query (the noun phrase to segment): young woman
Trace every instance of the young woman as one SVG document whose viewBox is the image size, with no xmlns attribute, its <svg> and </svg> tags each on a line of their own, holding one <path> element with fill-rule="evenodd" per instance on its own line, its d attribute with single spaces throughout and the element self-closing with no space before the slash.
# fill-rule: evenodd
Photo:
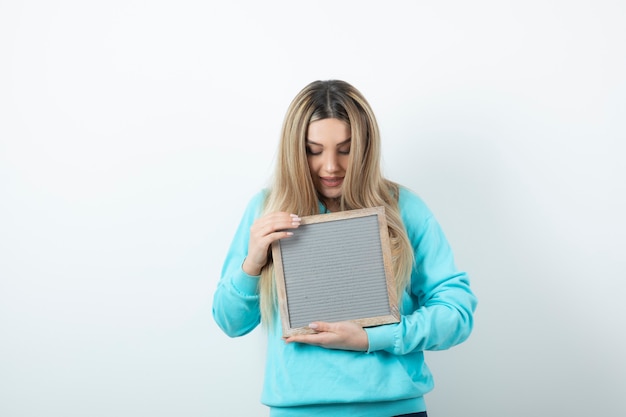
<svg viewBox="0 0 626 417">
<path fill-rule="evenodd" d="M 267 360 L 262 402 L 270 407 L 270 416 L 361 416 L 384 417 L 403 415 L 426 416 L 426 407 L 423 396 L 433 388 L 433 379 L 424 361 L 423 351 L 447 349 L 464 341 L 472 330 L 476 299 L 470 288 L 467 275 L 456 268 L 450 247 L 438 223 L 422 200 L 406 188 L 383 177 L 380 168 L 380 139 L 377 123 L 369 104 L 359 91 L 345 81 L 313 81 L 294 98 L 287 112 L 282 131 L 275 174 L 271 188 L 261 191 L 251 199 L 230 247 L 214 297 L 213 316 L 225 333 L 233 337 L 247 334 L 261 323 L 268 329 Z M 352 322 L 315 322 L 308 325 L 316 333 L 282 338 L 270 250 L 273 241 L 290 238 L 292 229 L 298 228 L 302 216 L 378 206 L 385 206 L 401 317 L 401 323 L 364 328 Z"/>
</svg>

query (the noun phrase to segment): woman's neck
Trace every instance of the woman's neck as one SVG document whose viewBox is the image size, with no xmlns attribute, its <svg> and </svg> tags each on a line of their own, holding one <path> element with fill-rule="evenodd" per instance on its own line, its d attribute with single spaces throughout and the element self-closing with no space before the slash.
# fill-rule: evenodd
<svg viewBox="0 0 626 417">
<path fill-rule="evenodd" d="M 340 211 L 341 207 L 341 202 L 340 204 L 341 198 L 339 197 L 336 198 L 324 199 L 322 201 L 323 204 L 329 212 L 336 212 Z"/>
</svg>

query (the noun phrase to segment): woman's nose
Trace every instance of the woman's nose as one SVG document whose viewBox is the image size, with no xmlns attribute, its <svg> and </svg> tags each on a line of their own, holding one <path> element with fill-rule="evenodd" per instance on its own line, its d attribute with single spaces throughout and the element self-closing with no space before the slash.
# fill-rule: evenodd
<svg viewBox="0 0 626 417">
<path fill-rule="evenodd" d="M 328 155 L 327 155 L 324 161 L 324 166 L 325 170 L 329 173 L 334 173 L 337 169 L 337 160 L 335 156 L 335 155 L 330 154 Z"/>
</svg>

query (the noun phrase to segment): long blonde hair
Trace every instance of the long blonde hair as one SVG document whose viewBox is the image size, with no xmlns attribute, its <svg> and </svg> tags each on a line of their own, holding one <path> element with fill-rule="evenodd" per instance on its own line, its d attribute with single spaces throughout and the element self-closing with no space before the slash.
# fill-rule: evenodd
<svg viewBox="0 0 626 417">
<path fill-rule="evenodd" d="M 265 213 L 284 211 L 304 216 L 318 214 L 320 197 L 315 189 L 308 165 L 305 142 L 309 124 L 317 120 L 335 118 L 348 123 L 351 131 L 351 144 L 348 168 L 344 179 L 340 201 L 340 211 L 380 206 L 384 206 L 389 233 L 398 301 L 409 282 L 414 259 L 412 248 L 402 221 L 398 206 L 399 185 L 382 177 L 380 166 L 380 134 L 374 114 L 369 104 L 361 93 L 347 82 L 338 80 L 313 81 L 299 92 L 290 104 L 283 123 L 273 181 L 268 193 L 264 209 Z M 270 329 L 277 310 L 277 304 L 273 264 L 271 259 L 261 271 L 260 295 L 262 322 Z"/>
</svg>

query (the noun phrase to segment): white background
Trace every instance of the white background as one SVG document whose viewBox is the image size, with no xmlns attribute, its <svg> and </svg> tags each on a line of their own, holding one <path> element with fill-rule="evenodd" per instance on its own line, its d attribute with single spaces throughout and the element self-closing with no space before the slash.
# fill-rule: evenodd
<svg viewBox="0 0 626 417">
<path fill-rule="evenodd" d="M 210 310 L 223 259 L 246 202 L 269 178 L 284 112 L 293 96 L 310 80 L 344 78 L 361 90 L 372 104 L 382 129 L 385 175 L 417 191 L 432 208 L 451 241 L 460 267 L 470 273 L 479 301 L 475 331 L 465 345 L 426 355 L 436 379 L 436 389 L 426 397 L 431 417 L 626 416 L 625 248 L 626 30 L 626 5 L 620 1 L 265 1 L 36 1 L 0 0 L 0 413 L 3 417 L 76 416 L 267 416 L 267 409 L 259 403 L 264 361 L 264 336 L 260 329 L 240 339 L 228 339 L 214 324 Z"/>
</svg>

